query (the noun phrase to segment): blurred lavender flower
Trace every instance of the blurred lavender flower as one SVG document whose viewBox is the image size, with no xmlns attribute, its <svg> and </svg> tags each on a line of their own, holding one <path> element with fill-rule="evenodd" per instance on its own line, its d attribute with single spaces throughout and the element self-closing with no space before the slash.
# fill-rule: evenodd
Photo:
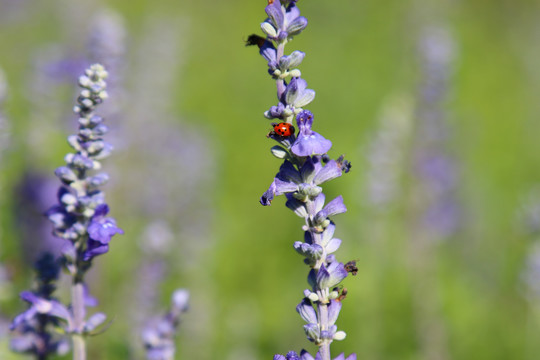
<svg viewBox="0 0 540 360">
<path fill-rule="evenodd" d="M 0 68 L 0 165 L 2 164 L 3 152 L 7 149 L 9 141 L 9 128 L 6 116 L 4 113 L 4 103 L 7 95 L 7 91 L 8 85 L 2 68 Z"/>
<path fill-rule="evenodd" d="M 142 339 L 146 349 L 146 358 L 149 360 L 173 360 L 175 353 L 174 336 L 183 314 L 188 310 L 189 296 L 189 292 L 184 289 L 179 289 L 173 292 L 170 310 L 162 317 L 153 319 L 144 329 L 142 333 Z"/>
<path fill-rule="evenodd" d="M 98 62 L 102 64 L 107 68 L 109 72 L 114 74 L 108 81 L 108 88 L 111 89 L 111 79 L 113 79 L 112 83 L 114 84 L 119 75 L 122 71 L 122 63 L 124 59 L 126 51 L 126 42 L 127 32 L 125 27 L 124 20 L 120 14 L 110 9 L 104 9 L 98 11 L 91 19 L 88 43 L 89 60 L 93 62 Z"/>
<path fill-rule="evenodd" d="M 456 166 L 452 158 L 447 154 L 446 143 L 449 133 L 444 107 L 444 103 L 448 90 L 448 79 L 451 73 L 451 64 L 455 55 L 454 43 L 448 31 L 440 27 L 427 27 L 421 34 L 419 49 L 424 77 L 424 82 L 421 87 L 417 107 L 417 115 L 418 121 L 414 152 L 415 168 L 419 183 L 422 188 L 418 191 L 423 195 L 419 197 L 425 210 L 420 226 L 428 230 L 434 239 L 443 239 L 453 234 L 459 226 L 459 210 L 455 196 L 457 184 L 457 173 Z"/>
<path fill-rule="evenodd" d="M 34 125 L 28 128 L 28 142 L 32 144 L 28 149 L 36 163 L 44 162 L 44 152 L 39 152 L 35 150 L 50 147 L 52 141 L 57 139 L 58 132 L 67 130 L 71 117 L 66 97 L 71 98 L 75 83 L 78 76 L 88 63 L 85 59 L 67 50 L 65 46 L 60 44 L 52 44 L 37 49 L 32 60 L 32 64 L 29 71 L 25 93 L 30 105 L 29 121 Z M 29 167 L 35 174 L 37 166 L 30 163 Z"/>
<path fill-rule="evenodd" d="M 362 202 L 366 202 L 378 212 L 384 212 L 391 208 L 403 190 L 400 184 L 402 180 L 404 167 L 406 162 L 406 148 L 409 143 L 412 128 L 411 109 L 410 101 L 403 97 L 397 97 L 389 100 L 384 108 L 380 117 L 380 127 L 372 137 L 367 149 L 368 164 L 367 173 L 367 194 L 362 196 Z"/>
<path fill-rule="evenodd" d="M 125 107 L 124 102 L 127 96 L 124 86 L 124 81 L 127 45 L 126 44 L 127 32 L 123 17 L 118 13 L 110 9 L 100 9 L 90 20 L 88 42 L 88 57 L 91 62 L 103 64 L 110 74 L 107 82 L 108 88 L 108 92 L 115 98 L 115 102 L 109 102 L 104 104 L 102 110 L 106 117 L 115 121 L 115 123 L 120 123 L 118 118 L 121 114 L 121 109 Z"/>
<path fill-rule="evenodd" d="M 51 232 L 50 223 L 43 213 L 56 199 L 55 193 L 57 189 L 57 182 L 52 179 L 37 172 L 28 171 L 22 178 L 17 186 L 15 192 L 17 193 L 15 206 L 16 220 L 19 225 L 18 228 L 21 233 L 22 252 L 27 261 L 32 263 L 45 252 L 49 252 L 55 256 L 60 256 L 64 241 L 54 236 Z"/>
<path fill-rule="evenodd" d="M 30 353 L 35 355 L 36 359 L 45 359 L 50 355 L 56 354 L 63 355 L 69 351 L 69 344 L 66 339 L 54 334 L 54 328 L 59 326 L 59 320 L 70 321 L 71 317 L 68 309 L 56 300 L 52 295 L 55 290 L 60 270 L 60 264 L 53 255 L 45 252 L 35 265 L 37 284 L 34 291 L 25 291 L 21 293 L 21 298 L 30 304 L 29 308 L 14 319 L 11 325 L 11 329 L 14 333 L 11 342 L 11 349 L 16 352 L 23 353 Z"/>
<path fill-rule="evenodd" d="M 531 245 L 525 260 L 524 268 L 521 274 L 521 280 L 525 294 L 528 299 L 533 302 L 537 302 L 540 298 L 540 242 L 536 241 Z"/>
<path fill-rule="evenodd" d="M 438 242 L 448 238 L 456 232 L 459 226 L 459 209 L 456 197 L 458 178 L 456 166 L 453 159 L 448 153 L 448 141 L 450 134 L 445 103 L 450 88 L 449 79 L 455 54 L 454 42 L 448 30 L 440 26 L 424 26 L 419 33 L 419 53 L 422 78 L 416 108 L 417 121 L 413 141 L 413 168 L 415 177 L 412 182 L 411 207 L 408 212 L 415 226 L 411 227 L 410 239 L 408 246 L 412 275 L 415 279 L 412 290 L 416 331 L 422 359 L 447 360 L 449 352 L 448 337 L 445 320 L 441 313 L 441 303 L 437 293 L 430 290 L 437 287 L 436 270 L 436 258 L 435 250 Z"/>
<path fill-rule="evenodd" d="M 271 107 L 264 115 L 269 119 L 278 119 L 290 125 L 295 118 L 299 130 L 297 135 L 284 136 L 272 131 L 268 136 L 280 144 L 272 148 L 272 154 L 284 161 L 268 190 L 263 194 L 260 201 L 262 205 L 270 205 L 275 196 L 286 195 L 286 206 L 304 219 L 304 242 L 298 241 L 294 243 L 295 250 L 304 257 L 304 261 L 311 269 L 308 276 L 308 282 L 311 286 L 311 290 L 304 290 L 304 298 L 296 309 L 306 324 L 304 328 L 308 340 L 314 342 L 319 348 L 316 359 L 331 360 L 330 345 L 333 340 L 343 340 L 346 335 L 343 331 L 338 331 L 335 323 L 340 312 L 343 298 L 337 287 L 349 272 L 343 263 L 338 262 L 333 254 L 341 246 L 341 240 L 334 238 L 335 225 L 330 218 L 347 210 L 340 195 L 327 203 L 321 184 L 339 177 L 350 170 L 350 163 L 341 157 L 332 161 L 326 154 L 332 146 L 331 142 L 318 133 L 312 130 L 314 117 L 312 112 L 302 109 L 314 99 L 316 93 L 307 87 L 307 82 L 302 78 L 299 70 L 293 68 L 299 65 L 304 58 L 305 54 L 297 51 L 288 56 L 284 54 L 284 48 L 287 42 L 307 26 L 307 19 L 301 16 L 295 1 L 270 0 L 266 9 L 268 19 L 260 25 L 267 38 L 263 41 L 257 41 L 257 35 L 251 35 L 247 45 L 258 45 L 262 56 L 268 63 L 269 73 L 276 81 L 278 105 Z M 304 350 L 300 356 L 294 352 L 289 352 L 286 356 L 275 355 L 276 360 L 314 359 Z M 347 359 L 356 359 L 354 354 Z M 335 359 L 344 359 L 342 354 Z M 284 80 L 291 76 L 289 83 Z"/>
<path fill-rule="evenodd" d="M 523 268 L 520 275 L 520 290 L 523 294 L 532 304 L 539 303 L 540 297 L 540 187 L 534 187 L 524 200 L 518 211 L 518 226 L 520 230 L 525 232 L 530 241 L 524 261 Z"/>
</svg>

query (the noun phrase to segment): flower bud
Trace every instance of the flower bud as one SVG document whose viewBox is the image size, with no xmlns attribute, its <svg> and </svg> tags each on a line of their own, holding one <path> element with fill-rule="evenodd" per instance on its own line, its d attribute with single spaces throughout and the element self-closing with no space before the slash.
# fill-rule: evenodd
<svg viewBox="0 0 540 360">
<path fill-rule="evenodd" d="M 102 324 L 106 319 L 106 315 L 103 313 L 99 312 L 97 313 L 92 315 L 86 322 L 83 328 L 83 333 L 87 333 L 92 331 Z"/>
<path fill-rule="evenodd" d="M 261 23 L 261 28 L 264 33 L 269 37 L 272 38 L 276 38 L 277 36 L 277 32 L 274 26 L 268 22 L 264 21 L 266 22 Z"/>
</svg>

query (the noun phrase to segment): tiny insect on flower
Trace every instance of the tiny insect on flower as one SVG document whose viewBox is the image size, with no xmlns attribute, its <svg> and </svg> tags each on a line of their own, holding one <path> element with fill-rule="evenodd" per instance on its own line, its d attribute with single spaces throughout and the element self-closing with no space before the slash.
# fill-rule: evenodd
<svg viewBox="0 0 540 360">
<path fill-rule="evenodd" d="M 357 275 L 358 269 L 356 265 L 356 261 L 355 260 L 351 260 L 345 264 L 345 270 L 350 273 L 354 276 Z"/>
<path fill-rule="evenodd" d="M 259 49 L 262 47 L 266 40 L 265 38 L 255 34 L 250 34 L 245 42 L 246 47 L 247 46 L 252 46 L 257 45 Z"/>
<path fill-rule="evenodd" d="M 283 123 L 276 124 L 272 124 L 273 128 L 273 134 L 283 137 L 288 137 L 292 136 L 295 132 L 295 128 L 289 123 L 281 122 Z"/>
</svg>

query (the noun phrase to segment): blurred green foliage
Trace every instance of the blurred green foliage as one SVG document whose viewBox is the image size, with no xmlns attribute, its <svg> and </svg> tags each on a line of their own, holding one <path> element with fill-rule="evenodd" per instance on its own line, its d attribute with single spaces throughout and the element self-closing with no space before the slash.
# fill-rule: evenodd
<svg viewBox="0 0 540 360">
<path fill-rule="evenodd" d="M 308 54 L 300 70 L 317 95 L 309 108 L 315 115 L 315 129 L 333 141 L 332 157 L 345 153 L 353 165 L 352 172 L 326 186 L 327 199 L 342 194 L 349 211 L 335 219 L 343 245 L 336 255 L 342 261 L 358 259 L 359 273 L 344 282 L 349 291 L 337 326 L 348 333 L 346 341 L 333 343 L 333 352 L 356 352 L 360 359 L 537 359 L 540 352 L 540 299 L 526 301 L 520 279 L 532 237 L 527 234 L 517 216 L 524 199 L 540 178 L 538 143 L 540 106 L 536 96 L 540 91 L 538 1 L 410 1 L 302 1 L 297 3 L 310 23 L 306 31 L 289 44 L 286 50 L 300 49 Z M 259 23 L 264 20 L 264 1 L 67 1 L 22 2 L 26 10 L 0 22 L 0 65 L 8 76 L 9 96 L 5 110 L 11 125 L 10 146 L 2 160 L 0 211 L 0 261 L 8 268 L 13 284 L 0 298 L 1 314 L 11 318 L 24 307 L 16 295 L 32 283 L 14 212 L 16 187 L 26 169 L 35 167 L 52 175 L 68 149 L 65 143 L 66 128 L 52 128 L 47 143 L 38 148 L 28 138 L 30 105 L 26 93 L 36 50 L 48 44 L 71 41 L 75 51 L 81 51 L 85 41 L 73 42 L 73 36 L 86 34 L 77 22 L 100 7 L 109 7 L 125 17 L 128 33 L 128 61 L 134 62 L 149 18 L 182 24 L 188 28 L 179 39 L 184 49 L 173 78 L 170 111 L 185 125 L 208 136 L 214 158 L 211 187 L 200 191 L 211 207 L 207 225 L 208 244 L 192 264 L 184 265 L 180 257 L 168 256 L 170 269 L 159 291 L 160 305 L 166 307 L 171 290 L 182 286 L 190 289 L 195 310 L 187 315 L 179 331 L 177 359 L 270 359 L 274 353 L 315 348 L 305 340 L 301 320 L 294 310 L 306 286 L 307 269 L 292 248 L 292 242 L 302 239 L 301 220 L 284 207 L 280 197 L 267 209 L 257 203 L 281 163 L 267 151 L 273 144 L 265 136 L 270 127 L 261 113 L 276 102 L 274 83 L 266 73 L 266 65 L 254 48 L 245 48 L 243 42 L 250 33 L 259 33 Z M 421 81 L 416 42 L 424 25 L 445 24 L 453 34 L 457 49 L 447 105 L 452 155 L 460 168 L 458 198 L 463 213 L 461 230 L 449 240 L 431 245 L 426 257 L 416 257 L 410 210 L 412 180 L 406 163 L 397 205 L 391 212 L 377 213 L 366 204 L 366 152 L 386 100 L 398 93 L 414 99 Z M 133 281 L 142 253 L 135 244 L 148 220 L 123 208 L 112 184 L 105 189 L 114 215 L 127 234 L 114 238 L 110 253 L 97 259 L 90 289 L 101 301 L 99 309 L 115 319 L 108 332 L 88 341 L 92 359 L 139 358 L 140 350 L 134 342 L 129 320 L 137 310 L 132 308 Z M 115 165 L 115 176 L 139 164 L 112 159 L 126 159 L 119 149 L 104 165 L 106 171 Z M 65 114 L 71 108 L 74 95 L 71 88 L 63 94 Z M 443 339 L 429 341 L 432 323 L 442 329 Z M 6 338 L 0 340 L 1 359 L 23 358 L 8 355 Z M 194 237 L 175 237 L 176 254 Z M 437 357 L 428 357 L 430 344 L 443 352 Z M 422 312 L 438 316 L 422 324 Z M 126 73 L 129 82 L 136 83 L 138 74 Z M 39 121 L 57 125 L 58 119 L 44 118 Z M 150 128 L 160 118 L 148 118 Z M 130 179 L 115 179 L 116 187 Z M 8 1 L 0 1 L 1 11 Z"/>
</svg>

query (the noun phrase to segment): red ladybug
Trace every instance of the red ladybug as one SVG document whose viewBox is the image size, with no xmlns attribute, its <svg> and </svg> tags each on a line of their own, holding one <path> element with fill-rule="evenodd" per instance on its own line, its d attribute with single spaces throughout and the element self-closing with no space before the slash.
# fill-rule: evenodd
<svg viewBox="0 0 540 360">
<path fill-rule="evenodd" d="M 274 128 L 274 133 L 280 136 L 285 137 L 289 137 L 293 135 L 295 131 L 295 129 L 292 125 L 288 123 L 283 122 L 278 124 L 273 124 Z"/>
</svg>

